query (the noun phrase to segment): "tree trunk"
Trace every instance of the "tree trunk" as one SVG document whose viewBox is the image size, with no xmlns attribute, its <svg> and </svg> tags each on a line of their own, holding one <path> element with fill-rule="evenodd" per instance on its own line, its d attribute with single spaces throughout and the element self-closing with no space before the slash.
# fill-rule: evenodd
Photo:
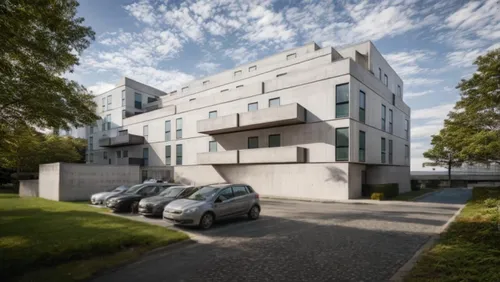
<svg viewBox="0 0 500 282">
<path fill-rule="evenodd" d="M 448 174 L 449 188 L 453 187 L 452 186 L 451 181 L 451 162 L 449 162 L 448 165 Z"/>
</svg>

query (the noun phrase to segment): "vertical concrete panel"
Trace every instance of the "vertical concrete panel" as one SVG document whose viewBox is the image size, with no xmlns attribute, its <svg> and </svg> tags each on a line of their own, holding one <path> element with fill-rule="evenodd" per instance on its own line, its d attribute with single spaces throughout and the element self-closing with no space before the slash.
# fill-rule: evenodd
<svg viewBox="0 0 500 282">
<path fill-rule="evenodd" d="M 61 180 L 59 190 L 59 199 L 57 200 L 65 201 L 88 200 L 91 195 L 95 193 L 105 191 L 121 185 L 132 185 L 140 183 L 140 170 L 139 166 L 88 165 L 82 164 L 78 164 L 62 163 L 60 172 L 61 174 Z"/>
<path fill-rule="evenodd" d="M 39 180 L 22 180 L 20 181 L 19 192 L 19 196 L 22 197 L 38 197 L 39 195 Z"/>
<path fill-rule="evenodd" d="M 365 165 L 357 164 L 351 164 L 353 163 L 349 164 L 349 199 L 353 199 L 360 198 L 362 195 L 362 175 L 364 170 L 366 170 L 366 166 Z"/>
<path fill-rule="evenodd" d="M 39 197 L 43 198 L 57 201 L 59 200 L 60 176 L 60 163 L 52 163 L 50 164 L 43 164 L 39 166 Z"/>
</svg>

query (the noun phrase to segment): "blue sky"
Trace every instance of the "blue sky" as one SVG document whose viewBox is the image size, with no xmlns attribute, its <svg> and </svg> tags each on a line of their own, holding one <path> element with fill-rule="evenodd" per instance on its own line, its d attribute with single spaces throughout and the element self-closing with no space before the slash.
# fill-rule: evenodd
<svg viewBox="0 0 500 282">
<path fill-rule="evenodd" d="M 108 90 L 124 75 L 166 91 L 176 88 L 179 84 L 267 56 L 280 51 L 314 41 L 321 46 L 339 46 L 371 39 L 403 80 L 405 101 L 412 109 L 412 170 L 422 170 L 423 152 L 429 148 L 430 135 L 438 132 L 447 114 L 459 97 L 459 93 L 455 88 L 460 79 L 469 77 L 475 69 L 472 63 L 477 56 L 495 48 L 500 48 L 500 3 L 496 0 L 474 1 L 362 1 L 337 1 L 207 0 L 195 1 L 137 0 L 80 0 L 79 15 L 85 18 L 85 24 L 90 25 L 96 33 L 96 41 L 81 55 L 80 64 L 68 77 L 77 81 L 96 93 Z"/>
</svg>

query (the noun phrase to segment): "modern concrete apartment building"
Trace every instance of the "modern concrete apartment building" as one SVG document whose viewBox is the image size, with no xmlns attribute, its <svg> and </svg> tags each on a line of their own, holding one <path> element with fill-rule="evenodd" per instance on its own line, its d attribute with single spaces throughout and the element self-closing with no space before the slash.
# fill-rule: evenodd
<svg viewBox="0 0 500 282">
<path fill-rule="evenodd" d="M 191 82 L 168 94 L 128 79 L 117 88 L 96 97 L 103 121 L 89 132 L 89 163 L 108 164 L 142 164 L 146 173 L 150 169 L 173 170 L 177 181 L 201 184 L 220 182 L 246 183 L 254 187 L 261 195 L 294 198 L 325 199 L 347 199 L 360 197 L 362 184 L 398 183 L 401 191 L 410 190 L 410 109 L 403 101 L 403 82 L 370 41 L 355 45 L 336 49 L 329 47 L 321 48 L 314 43 L 280 53 L 267 58 Z"/>
</svg>

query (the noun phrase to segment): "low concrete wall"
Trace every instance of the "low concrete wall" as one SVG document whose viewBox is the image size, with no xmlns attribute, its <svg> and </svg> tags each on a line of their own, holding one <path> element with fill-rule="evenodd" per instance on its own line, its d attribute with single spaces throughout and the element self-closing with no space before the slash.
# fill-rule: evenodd
<svg viewBox="0 0 500 282">
<path fill-rule="evenodd" d="M 397 166 L 381 165 L 373 166 L 367 165 L 367 175 L 366 184 L 377 184 L 398 183 L 399 187 L 399 193 L 407 192 L 411 190 L 410 181 L 410 166 Z"/>
<path fill-rule="evenodd" d="M 65 163 L 54 163 L 48 164 L 40 165 L 39 188 L 39 196 L 47 199 L 59 201 L 69 201 L 88 200 L 92 194 L 108 190 L 121 185 L 133 185 L 141 182 L 140 175 L 140 166 L 100 165 L 81 164 Z"/>
<path fill-rule="evenodd" d="M 22 180 L 20 181 L 19 190 L 19 196 L 22 197 L 38 197 L 39 195 L 39 180 Z"/>
</svg>

